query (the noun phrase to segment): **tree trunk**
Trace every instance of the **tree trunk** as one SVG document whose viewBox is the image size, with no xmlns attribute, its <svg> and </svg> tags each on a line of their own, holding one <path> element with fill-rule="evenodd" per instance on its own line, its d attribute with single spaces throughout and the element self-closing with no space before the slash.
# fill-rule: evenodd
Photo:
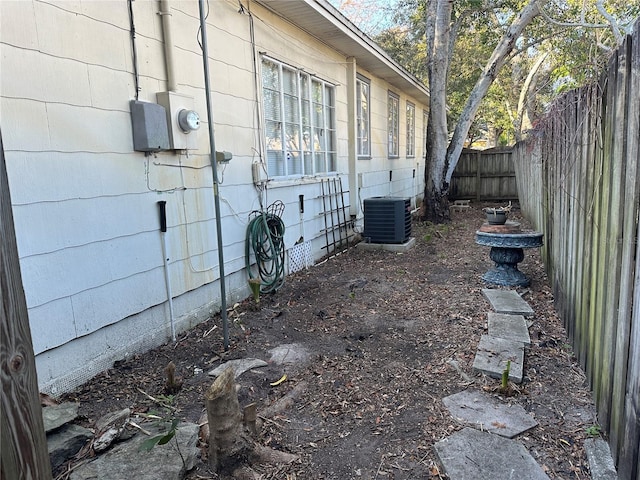
<svg viewBox="0 0 640 480">
<path fill-rule="evenodd" d="M 251 464 L 261 464 L 265 463 L 282 464 L 290 463 L 298 459 L 296 455 L 271 449 L 254 441 L 249 434 L 248 430 L 255 426 L 255 405 L 245 408 L 250 417 L 243 423 L 243 415 L 241 411 L 235 386 L 235 373 L 233 368 L 229 367 L 215 380 L 205 395 L 208 425 L 208 459 L 210 468 L 217 472 L 228 473 L 240 480 L 249 480 L 262 478 L 251 469 Z"/>
<path fill-rule="evenodd" d="M 430 99 L 429 120 L 427 129 L 425 177 L 425 187 L 423 207 L 423 218 L 439 224 L 449 220 L 448 196 L 448 185 L 443 185 L 448 137 L 446 99 L 446 82 L 449 65 L 450 27 L 452 4 L 451 0 L 433 0 L 429 5 L 431 21 L 426 22 L 429 30 L 427 33 L 429 57 L 429 77 Z"/>
<path fill-rule="evenodd" d="M 544 52 L 539 56 L 534 64 L 531 68 L 523 85 L 520 92 L 516 117 L 514 127 L 516 142 L 522 141 L 524 137 L 523 133 L 532 128 L 531 121 L 528 112 L 527 104 L 528 94 L 532 85 L 533 81 L 542 65 L 549 54 L 548 52 Z"/>
<path fill-rule="evenodd" d="M 447 189 L 460 156 L 466 138 L 481 102 L 489 89 L 526 26 L 530 24 L 533 19 L 540 14 L 540 4 L 544 4 L 547 0 L 531 0 L 514 20 L 494 50 L 481 75 L 474 87 L 467 101 L 456 126 L 446 154 L 445 162 L 446 168 L 446 174 L 442 183 Z"/>
<path fill-rule="evenodd" d="M 206 405 L 209 430 L 209 444 L 208 457 L 209 465 L 215 472 L 224 469 L 230 471 L 242 464 L 251 449 L 251 443 L 243 428 L 243 417 L 240 408 L 234 381 L 234 368 L 227 368 L 214 382 L 206 393 Z"/>
</svg>

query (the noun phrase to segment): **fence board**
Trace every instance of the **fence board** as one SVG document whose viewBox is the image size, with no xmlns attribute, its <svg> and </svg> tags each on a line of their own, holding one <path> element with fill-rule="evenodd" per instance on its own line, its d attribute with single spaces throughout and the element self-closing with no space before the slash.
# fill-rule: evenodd
<svg viewBox="0 0 640 480">
<path fill-rule="evenodd" d="M 452 177 L 449 193 L 450 200 L 461 199 L 474 199 L 478 201 L 493 201 L 514 200 L 518 198 L 517 187 L 514 167 L 510 149 L 505 151 L 495 150 L 487 150 L 483 151 L 465 149 L 462 153 Z"/>
<path fill-rule="evenodd" d="M 618 458 L 620 478 L 634 478 L 634 468 L 636 478 L 640 477 L 640 387 L 640 300 L 640 233 L 637 222 L 640 199 L 640 101 L 629 102 L 626 123 L 626 155 L 627 173 L 625 186 L 626 196 L 623 248 L 623 263 L 619 322 L 616 343 L 616 364 L 614 376 L 621 381 L 614 383 L 614 389 L 624 396 L 621 419 L 614 426 L 619 447 Z M 628 96 L 631 100 L 640 98 L 640 21 L 636 26 L 633 37 L 627 37 L 628 67 Z"/>
</svg>

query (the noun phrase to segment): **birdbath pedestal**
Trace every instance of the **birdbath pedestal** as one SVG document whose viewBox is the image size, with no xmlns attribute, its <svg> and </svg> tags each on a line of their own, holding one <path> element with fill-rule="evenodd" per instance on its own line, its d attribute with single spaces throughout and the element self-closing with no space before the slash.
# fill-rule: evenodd
<svg viewBox="0 0 640 480">
<path fill-rule="evenodd" d="M 489 255 L 491 260 L 495 262 L 495 266 L 485 273 L 482 277 L 486 282 L 504 286 L 528 286 L 531 282 L 522 272 L 518 270 L 517 266 L 524 258 L 523 248 L 534 248 L 543 246 L 543 233 L 537 232 L 522 232 L 518 222 L 507 221 L 504 225 L 492 225 L 488 223 L 483 224 L 476 233 L 476 244 L 492 247 Z"/>
</svg>

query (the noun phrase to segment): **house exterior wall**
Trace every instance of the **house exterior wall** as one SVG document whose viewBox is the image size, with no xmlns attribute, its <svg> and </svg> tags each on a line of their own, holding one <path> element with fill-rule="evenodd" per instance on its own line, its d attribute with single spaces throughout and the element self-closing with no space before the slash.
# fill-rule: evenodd
<svg viewBox="0 0 640 480">
<path fill-rule="evenodd" d="M 41 391 L 56 394 L 72 389 L 123 357 L 157 346 L 171 338 L 157 201 L 166 201 L 168 229 L 166 235 L 168 266 L 178 333 L 215 314 L 220 308 L 218 255 L 202 60 L 198 39 L 199 15 L 197 1 L 171 1 L 171 19 L 177 91 L 192 97 L 203 124 L 196 134 L 198 148 L 187 152 L 161 152 L 149 155 L 133 151 L 129 101 L 136 97 L 134 70 L 138 71 L 139 101 L 156 102 L 156 93 L 168 89 L 158 2 L 147 0 L 132 1 L 137 59 L 134 63 L 127 2 L 64 1 L 52 2 L 3 0 L 0 4 L 0 117 L 22 273 Z M 404 108 L 407 98 L 400 91 L 400 158 L 388 160 L 386 150 L 387 83 L 360 71 L 372 80 L 372 159 L 349 162 L 350 129 L 347 87 L 353 80 L 345 56 L 256 3 L 251 3 L 255 46 L 251 42 L 251 16 L 238 11 L 238 1 L 209 2 L 208 30 L 212 101 L 216 148 L 234 153 L 230 164 L 219 167 L 221 218 L 228 302 L 248 296 L 245 267 L 245 234 L 250 212 L 260 209 L 260 197 L 252 182 L 252 167 L 264 149 L 260 128 L 260 80 L 254 78 L 254 51 L 259 69 L 261 52 L 336 85 L 337 174 L 343 184 L 345 204 L 378 195 L 412 196 L 421 190 L 423 173 L 422 103 L 409 98 L 416 106 L 416 158 L 404 158 Z M 315 259 L 326 254 L 320 178 L 269 180 L 264 206 L 276 200 L 284 201 L 285 245 L 290 249 L 302 234 L 312 242 Z M 298 195 L 305 195 L 304 227 L 300 223 Z M 349 193 L 349 176 L 359 175 L 358 192 Z M 356 225 L 363 219 L 358 207 Z"/>
</svg>

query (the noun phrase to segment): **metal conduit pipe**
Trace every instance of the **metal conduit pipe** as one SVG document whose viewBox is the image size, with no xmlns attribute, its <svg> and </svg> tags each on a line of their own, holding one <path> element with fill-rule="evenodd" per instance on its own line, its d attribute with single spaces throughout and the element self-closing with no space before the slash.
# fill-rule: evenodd
<svg viewBox="0 0 640 480">
<path fill-rule="evenodd" d="M 199 8 L 201 35 L 201 40 L 204 75 L 204 84 L 206 96 L 206 103 L 210 149 L 210 161 L 212 169 L 217 240 L 219 267 L 221 302 L 221 316 L 223 327 L 223 333 L 224 351 L 228 350 L 229 346 L 229 335 L 227 313 L 226 293 L 222 231 L 221 222 L 221 215 L 219 195 L 215 141 L 213 117 L 210 89 L 209 62 L 208 51 L 206 21 L 203 0 L 199 0 Z"/>
<path fill-rule="evenodd" d="M 172 32 L 171 25 L 171 17 L 170 0 L 160 0 L 159 5 L 160 9 L 159 14 L 161 16 L 164 45 L 164 55 L 167 77 L 167 91 L 176 91 L 177 86 L 175 78 Z"/>
</svg>

